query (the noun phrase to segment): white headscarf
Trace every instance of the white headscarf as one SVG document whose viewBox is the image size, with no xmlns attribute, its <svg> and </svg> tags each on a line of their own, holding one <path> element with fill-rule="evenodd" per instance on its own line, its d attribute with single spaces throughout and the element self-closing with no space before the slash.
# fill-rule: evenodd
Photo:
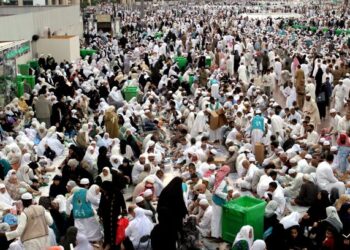
<svg viewBox="0 0 350 250">
<path fill-rule="evenodd" d="M 86 236 L 80 233 L 78 233 L 76 239 L 77 244 L 74 249 L 75 250 L 93 250 L 93 247 L 89 242 Z"/>
<path fill-rule="evenodd" d="M 265 250 L 266 248 L 266 243 L 262 240 L 255 240 L 250 250 Z"/>
<path fill-rule="evenodd" d="M 242 227 L 237 235 L 233 244 L 233 245 L 239 241 L 242 240 L 246 240 L 249 246 L 249 250 L 251 248 L 254 240 L 254 234 L 253 227 L 249 225 L 246 225 Z M 251 237 L 249 237 L 249 233 L 251 232 Z"/>
<path fill-rule="evenodd" d="M 99 188 L 99 186 L 95 184 L 94 184 L 88 189 L 87 194 L 87 198 L 91 203 L 94 208 L 97 209 L 99 205 L 101 197 L 101 192 L 97 193 L 97 191 Z"/>
<path fill-rule="evenodd" d="M 34 177 L 34 175 L 32 171 L 28 165 L 23 165 L 18 169 L 16 173 L 17 175 L 18 181 L 22 181 L 30 185 L 32 184 L 31 178 L 32 180 Z"/>
<path fill-rule="evenodd" d="M 280 222 L 283 225 L 284 229 L 287 229 L 297 225 L 299 225 L 300 214 L 297 212 L 292 212 L 291 214 L 281 219 Z"/>
<path fill-rule="evenodd" d="M 108 167 L 104 167 L 100 175 L 99 175 L 102 181 L 102 182 L 107 181 L 112 181 L 112 175 L 109 168 Z M 106 177 L 103 173 L 103 170 L 107 170 L 108 172 L 108 173 Z"/>
<path fill-rule="evenodd" d="M 139 243 L 141 237 L 145 236 L 150 234 L 154 226 L 152 222 L 146 216 L 143 209 L 138 207 L 134 209 L 135 214 L 135 218 L 131 221 L 126 229 L 126 234 L 134 245 Z"/>
<path fill-rule="evenodd" d="M 0 189 L 5 188 L 5 193 L 0 192 L 0 202 L 10 206 L 12 206 L 14 201 L 13 200 L 7 191 L 6 188 L 5 184 L 1 183 L 0 184 Z"/>
<path fill-rule="evenodd" d="M 65 212 L 66 212 L 66 201 L 67 201 L 65 197 L 62 195 L 57 195 L 55 199 L 54 198 L 53 202 L 57 203 L 59 207 L 59 211 L 60 213 Z"/>
</svg>

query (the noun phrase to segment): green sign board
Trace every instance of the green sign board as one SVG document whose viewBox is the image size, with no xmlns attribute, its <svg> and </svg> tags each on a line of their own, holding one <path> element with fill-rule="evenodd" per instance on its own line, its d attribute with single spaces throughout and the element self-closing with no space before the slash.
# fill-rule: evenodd
<svg viewBox="0 0 350 250">
<path fill-rule="evenodd" d="M 30 46 L 29 42 L 24 42 L 26 43 L 23 43 L 7 50 L 5 51 L 4 52 L 4 57 L 7 59 L 12 59 L 27 53 L 30 51 Z"/>
</svg>

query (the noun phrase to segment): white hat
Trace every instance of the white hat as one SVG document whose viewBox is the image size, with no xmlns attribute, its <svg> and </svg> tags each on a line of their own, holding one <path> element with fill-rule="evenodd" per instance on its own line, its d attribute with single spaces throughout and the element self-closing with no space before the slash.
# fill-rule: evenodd
<svg viewBox="0 0 350 250">
<path fill-rule="evenodd" d="M 207 199 L 202 199 L 199 201 L 199 205 L 205 206 L 203 205 L 209 205 L 209 203 Z"/>
<path fill-rule="evenodd" d="M 210 152 L 215 155 L 219 152 L 215 149 L 211 149 Z"/>
<path fill-rule="evenodd" d="M 311 97 L 311 94 L 310 93 L 306 93 L 306 97 L 307 96 Z"/>
<path fill-rule="evenodd" d="M 331 109 L 330 112 L 331 113 L 335 113 L 338 112 L 334 109 Z"/>
<path fill-rule="evenodd" d="M 139 203 L 145 200 L 144 199 L 142 196 L 137 196 L 135 200 L 136 203 Z"/>
<path fill-rule="evenodd" d="M 215 170 L 216 169 L 216 165 L 214 164 L 209 164 L 209 169 L 211 170 Z"/>
<path fill-rule="evenodd" d="M 4 183 L 0 183 L 0 189 L 1 189 L 5 188 L 5 184 Z"/>
<path fill-rule="evenodd" d="M 228 193 L 230 191 L 233 191 L 234 190 L 232 186 L 228 186 L 227 189 Z"/>
<path fill-rule="evenodd" d="M 154 182 L 155 182 L 153 177 L 151 176 L 149 176 L 145 178 L 145 182 L 148 182 L 154 184 Z"/>
<path fill-rule="evenodd" d="M 250 156 L 248 160 L 250 161 L 248 162 L 255 162 L 256 160 L 257 159 L 253 156 Z"/>
<path fill-rule="evenodd" d="M 26 192 L 27 193 L 22 194 L 21 199 L 24 200 L 32 200 L 33 198 L 33 197 L 30 193 Z"/>
<path fill-rule="evenodd" d="M 298 162 L 297 161 L 295 158 L 293 158 L 289 160 L 289 162 L 294 164 Z"/>
<path fill-rule="evenodd" d="M 90 183 L 89 180 L 90 179 L 84 178 L 82 180 L 81 178 L 80 184 L 83 185 L 88 185 Z"/>
<path fill-rule="evenodd" d="M 312 156 L 310 154 L 306 154 L 305 157 L 305 159 L 312 159 Z"/>
<path fill-rule="evenodd" d="M 206 195 L 204 194 L 198 194 L 197 200 L 198 199 L 199 200 L 206 199 Z"/>
<path fill-rule="evenodd" d="M 289 168 L 288 174 L 295 174 L 296 172 L 296 170 L 292 168 L 290 170 Z"/>
<path fill-rule="evenodd" d="M 326 141 L 323 142 L 324 147 L 325 146 L 329 146 L 330 144 L 330 142 L 326 140 Z"/>
<path fill-rule="evenodd" d="M 229 152 L 235 152 L 237 149 L 237 147 L 235 146 L 230 146 L 228 149 Z"/>
<path fill-rule="evenodd" d="M 332 146 L 330 149 L 330 151 L 334 152 L 338 150 L 337 146 Z"/>
<path fill-rule="evenodd" d="M 319 141 L 321 143 L 323 143 L 327 140 L 325 138 L 321 138 Z"/>
<path fill-rule="evenodd" d="M 151 189 L 148 189 L 144 191 L 143 196 L 144 197 L 148 197 L 153 195 L 153 193 Z"/>
<path fill-rule="evenodd" d="M 259 109 L 257 109 L 255 113 L 257 114 L 261 114 L 261 110 Z"/>
</svg>

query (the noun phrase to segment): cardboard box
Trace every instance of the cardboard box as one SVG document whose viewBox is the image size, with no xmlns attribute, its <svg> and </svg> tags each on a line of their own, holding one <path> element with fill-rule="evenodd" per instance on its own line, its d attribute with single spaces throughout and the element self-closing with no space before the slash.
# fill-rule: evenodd
<svg viewBox="0 0 350 250">
<path fill-rule="evenodd" d="M 255 157 L 258 163 L 259 162 L 261 165 L 263 161 L 264 161 L 265 157 L 265 150 L 264 145 L 260 143 L 256 143 L 255 146 Z"/>
<path fill-rule="evenodd" d="M 213 111 L 212 110 L 210 114 L 209 123 L 210 129 L 214 130 L 220 127 L 219 124 L 219 116 L 217 112 Z"/>
</svg>

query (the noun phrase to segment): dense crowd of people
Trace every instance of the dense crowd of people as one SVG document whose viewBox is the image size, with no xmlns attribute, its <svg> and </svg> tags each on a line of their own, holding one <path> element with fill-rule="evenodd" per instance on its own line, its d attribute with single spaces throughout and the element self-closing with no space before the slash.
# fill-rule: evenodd
<svg viewBox="0 0 350 250">
<path fill-rule="evenodd" d="M 91 49 L 97 52 L 72 62 L 58 62 L 50 55 L 41 55 L 38 60 L 39 68 L 31 70 L 36 80 L 35 88 L 5 105 L 0 114 L 1 127 L 0 158 L 0 249 L 95 249 L 212 249 L 207 245 L 223 243 L 222 219 L 224 206 L 244 196 L 254 197 L 266 203 L 263 219 L 263 236 L 256 239 L 253 225 L 243 225 L 228 248 L 253 250 L 294 249 L 318 249 L 341 250 L 350 249 L 350 96 L 350 26 L 349 11 L 343 8 L 301 3 L 295 6 L 281 1 L 278 6 L 288 12 L 301 14 L 302 18 L 271 18 L 267 14 L 255 19 L 238 15 L 258 8 L 255 1 L 192 5 L 179 5 L 172 9 L 162 6 L 145 8 L 146 16 L 140 19 L 140 12 L 108 4 L 98 6 L 99 13 L 109 13 L 118 18 L 121 34 L 113 35 L 93 28 L 85 30 L 81 47 Z M 131 97 L 129 89 L 136 90 Z"/>
</svg>

